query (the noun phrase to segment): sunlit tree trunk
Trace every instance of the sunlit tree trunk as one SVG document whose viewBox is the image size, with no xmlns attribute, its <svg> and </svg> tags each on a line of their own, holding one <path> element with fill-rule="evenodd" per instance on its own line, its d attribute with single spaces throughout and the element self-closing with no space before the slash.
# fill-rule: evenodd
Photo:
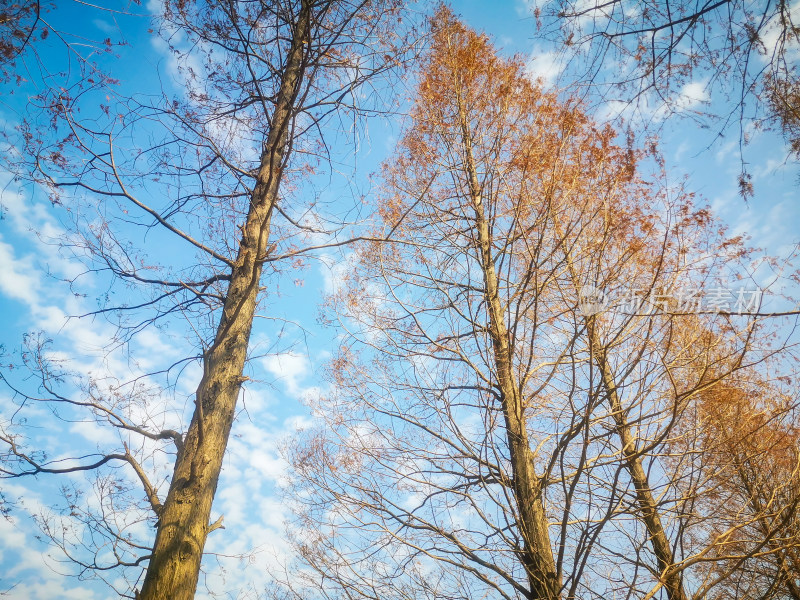
<svg viewBox="0 0 800 600">
<path fill-rule="evenodd" d="M 467 176 L 471 201 L 475 216 L 475 224 L 479 258 L 484 280 L 484 291 L 489 319 L 489 328 L 508 442 L 512 474 L 512 485 L 519 515 L 519 525 L 524 544 L 520 551 L 521 562 L 525 566 L 530 588 L 530 599 L 553 599 L 559 597 L 560 584 L 555 567 L 544 504 L 542 480 L 536 475 L 533 454 L 528 437 L 523 399 L 512 368 L 511 352 L 503 307 L 501 303 L 488 223 L 485 214 L 472 150 L 469 128 L 460 95 L 458 101 Z"/>
<path fill-rule="evenodd" d="M 603 392 L 606 397 L 620 442 L 621 450 L 627 472 L 635 488 L 638 513 L 647 530 L 650 543 L 657 562 L 657 567 L 669 600 L 686 600 L 687 596 L 683 588 L 681 572 L 676 566 L 672 546 L 663 525 L 658 505 L 654 497 L 647 473 L 644 468 L 642 455 L 637 446 L 636 440 L 620 399 L 614 377 L 609 364 L 605 347 L 601 344 L 595 328 L 594 316 L 587 318 L 587 326 L 591 354 L 600 372 Z"/>
<path fill-rule="evenodd" d="M 290 125 L 303 71 L 304 55 L 303 41 L 309 34 L 310 4 L 305 0 L 301 6 L 285 65 L 278 99 L 245 223 L 222 314 L 214 342 L 204 355 L 204 375 L 196 393 L 196 404 L 190 427 L 177 458 L 168 494 L 160 514 L 155 542 L 140 597 L 146 600 L 188 600 L 194 597 L 206 538 L 219 523 L 210 524 L 210 514 L 239 394 L 256 305 L 263 262 L 267 254 L 272 210 L 277 198 L 289 137 Z"/>
</svg>

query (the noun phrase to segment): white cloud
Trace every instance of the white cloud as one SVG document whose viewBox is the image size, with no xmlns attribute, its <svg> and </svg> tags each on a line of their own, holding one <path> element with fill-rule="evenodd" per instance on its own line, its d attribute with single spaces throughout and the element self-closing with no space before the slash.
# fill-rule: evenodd
<svg viewBox="0 0 800 600">
<path fill-rule="evenodd" d="M 278 423 L 266 421 L 259 415 L 252 421 L 240 420 L 235 424 L 211 518 L 224 515 L 225 529 L 210 535 L 205 551 L 214 558 L 206 562 L 208 595 L 204 589 L 198 590 L 197 598 L 203 599 L 230 589 L 233 584 L 239 589 L 246 580 L 250 589 L 262 589 L 270 579 L 269 573 L 282 564 L 288 563 L 292 551 L 285 537 L 286 522 L 289 516 L 288 508 L 275 493 L 285 480 L 289 467 L 280 450 L 287 435 L 309 422 L 305 416 L 292 416 Z M 295 373 L 301 372 L 300 362 L 295 362 Z"/>
<path fill-rule="evenodd" d="M 613 121 L 623 117 L 632 127 L 646 126 L 662 123 L 671 115 L 681 113 L 687 113 L 701 111 L 711 100 L 707 80 L 691 81 L 684 85 L 679 92 L 666 102 L 654 93 L 644 94 L 631 101 L 610 98 L 603 101 L 595 112 L 595 117 L 602 121 Z M 625 65 L 621 62 L 616 69 L 620 72 L 627 72 Z"/>
<path fill-rule="evenodd" d="M 526 65 L 525 72 L 532 80 L 540 80 L 543 85 L 548 86 L 554 85 L 563 71 L 564 67 L 560 54 L 552 51 L 544 51 L 537 47 L 535 47 Z"/>
<path fill-rule="evenodd" d="M 602 122 L 609 121 L 613 121 L 619 118 L 623 115 L 635 111 L 632 107 L 631 103 L 619 100 L 608 100 L 603 102 L 595 113 L 595 117 Z"/>
<path fill-rule="evenodd" d="M 306 355 L 295 352 L 289 352 L 267 356 L 261 360 L 262 365 L 269 373 L 278 378 L 285 387 L 287 393 L 291 396 L 298 398 L 302 397 L 307 390 L 301 386 L 301 381 L 307 377 L 310 373 L 310 363 Z"/>
<path fill-rule="evenodd" d="M 93 421 L 79 421 L 72 424 L 69 429 L 70 433 L 79 435 L 90 442 L 99 446 L 114 444 L 118 442 L 118 438 L 115 434 L 109 427 L 101 425 Z"/>
<path fill-rule="evenodd" d="M 189 52 L 185 42 L 185 37 L 180 31 L 176 31 L 171 35 L 169 43 L 157 35 L 151 36 L 151 44 L 154 50 L 163 57 L 165 61 L 167 74 L 171 76 L 177 88 L 184 91 L 187 96 L 196 85 L 196 81 L 203 81 L 206 77 L 204 68 L 196 52 Z M 179 50 L 178 54 L 173 49 Z"/>
<path fill-rule="evenodd" d="M 27 256 L 22 258 L 16 256 L 12 246 L 4 242 L 0 239 L 0 292 L 10 298 L 22 301 L 31 306 L 37 305 L 40 287 L 40 281 L 38 272 L 31 257 Z"/>
<path fill-rule="evenodd" d="M 320 258 L 320 273 L 323 279 L 323 293 L 326 295 L 333 295 L 341 291 L 345 282 L 345 276 L 352 268 L 357 257 L 354 252 L 349 252 L 343 255 L 323 254 Z"/>
<path fill-rule="evenodd" d="M 46 504 L 40 496 L 21 483 L 11 483 L 5 482 L 3 486 L 4 493 L 8 498 L 19 502 L 11 516 L 0 520 L 0 562 L 6 569 L 3 574 L 0 592 L 11 586 L 11 590 L 2 596 L 11 600 L 50 600 L 54 598 L 92 600 L 99 597 L 90 586 L 74 579 L 66 578 L 52 567 L 55 557 L 43 552 L 42 544 L 36 542 L 34 536 L 37 532 L 30 516 L 41 513 L 45 508 Z"/>
<path fill-rule="evenodd" d="M 765 50 L 763 54 L 759 53 L 758 58 L 762 64 L 769 64 L 774 57 L 779 44 L 784 33 L 784 26 L 781 22 L 780 16 L 776 14 L 759 32 L 759 40 L 763 45 Z M 797 24 L 800 19 L 800 0 L 796 0 L 789 5 L 788 16 L 792 23 Z M 797 59 L 800 52 L 795 44 L 787 43 L 787 62 L 791 63 Z"/>
<path fill-rule="evenodd" d="M 104 33 L 108 34 L 117 33 L 119 30 L 117 26 L 102 19 L 97 18 L 97 19 L 92 20 L 92 24 Z"/>
<path fill-rule="evenodd" d="M 736 139 L 731 139 L 719 147 L 714 155 L 716 163 L 722 165 L 730 163 L 732 157 L 736 157 L 738 142 Z"/>
<path fill-rule="evenodd" d="M 687 83 L 683 86 L 677 100 L 675 102 L 675 108 L 678 110 L 693 110 L 698 108 L 702 105 L 707 104 L 710 100 L 707 81 L 695 81 Z"/>
</svg>

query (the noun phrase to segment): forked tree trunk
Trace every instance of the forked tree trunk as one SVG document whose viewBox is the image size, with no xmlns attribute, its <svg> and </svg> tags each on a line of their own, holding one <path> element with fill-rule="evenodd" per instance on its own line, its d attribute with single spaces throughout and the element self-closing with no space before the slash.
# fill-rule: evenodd
<svg viewBox="0 0 800 600">
<path fill-rule="evenodd" d="M 637 449 L 636 440 L 633 435 L 620 400 L 614 378 L 607 360 L 605 347 L 600 344 L 594 325 L 594 316 L 587 318 L 587 326 L 592 356 L 601 374 L 603 390 L 606 395 L 615 424 L 615 429 L 620 441 L 622 453 L 626 468 L 635 488 L 639 515 L 647 530 L 656 560 L 658 570 L 669 600 L 688 600 L 683 586 L 681 570 L 676 567 L 671 544 L 663 526 L 658 506 L 653 495 L 647 474 L 644 468 L 642 458 Z"/>
<path fill-rule="evenodd" d="M 310 5 L 304 0 L 299 11 L 291 45 L 283 66 L 282 81 L 246 219 L 244 224 L 236 261 L 231 271 L 229 287 L 214 342 L 204 357 L 204 375 L 197 390 L 195 411 L 182 448 L 178 452 L 169 491 L 160 513 L 155 542 L 139 598 L 146 600 L 191 600 L 195 595 L 204 547 L 208 533 L 218 525 L 209 523 L 211 509 L 240 390 L 263 265 L 268 246 L 272 210 L 277 198 L 283 167 L 287 157 L 290 125 L 304 70 L 304 41 L 310 34 Z"/>
<path fill-rule="evenodd" d="M 559 598 L 560 584 L 554 561 L 543 499 L 542 481 L 535 473 L 534 459 L 527 433 L 526 420 L 521 394 L 514 374 L 508 332 L 506 327 L 504 311 L 500 299 L 488 223 L 485 217 L 465 112 L 459 95 L 458 100 L 467 175 L 476 222 L 478 246 L 484 282 L 484 293 L 490 320 L 489 328 L 509 448 L 512 476 L 512 486 L 519 516 L 519 526 L 524 545 L 519 551 L 519 556 L 525 568 L 529 585 L 529 598 L 539 600 L 554 600 Z"/>
</svg>

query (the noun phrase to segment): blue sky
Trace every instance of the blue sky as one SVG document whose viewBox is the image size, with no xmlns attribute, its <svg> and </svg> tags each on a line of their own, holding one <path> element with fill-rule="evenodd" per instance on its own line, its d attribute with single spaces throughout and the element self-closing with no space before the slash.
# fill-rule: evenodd
<svg viewBox="0 0 800 600">
<path fill-rule="evenodd" d="M 254 380 L 248 387 L 232 435 L 213 515 L 224 514 L 226 529 L 212 533 L 206 549 L 209 553 L 197 598 L 205 598 L 212 592 L 248 599 L 268 581 L 268 571 L 287 557 L 283 522 L 288 515 L 276 492 L 287 469 L 280 450 L 285 438 L 312 418 L 301 400 L 325 391 L 322 370 L 335 342 L 336 332 L 318 325 L 318 307 L 325 294 L 334 290 L 346 253 L 330 252 L 298 273 L 289 270 L 269 282 L 273 291 L 263 313 L 285 321 L 257 320 L 253 336 L 254 359 L 247 374 Z M 41 330 L 54 340 L 53 353 L 70 361 L 75 369 L 102 378 L 110 373 L 123 379 L 183 353 L 180 330 L 148 331 L 135 338 L 128 352 L 104 353 L 104 348 L 114 328 L 102 319 L 73 318 L 92 309 L 105 289 L 101 277 L 84 277 L 86 297 L 75 296 L 61 280 L 80 274 L 81 266 L 51 242 L 66 237 L 70 213 L 51 205 L 42 189 L 13 182 L 8 172 L 0 172 L 0 324 L 0 341 L 8 353 L 19 347 L 23 333 Z M 736 182 L 740 167 L 738 130 L 733 129 L 720 139 L 714 129 L 702 130 L 691 119 L 671 119 L 661 130 L 661 144 L 673 184 L 686 179 L 686 187 L 706 201 L 733 232 L 749 235 L 753 244 L 781 257 L 790 255 L 799 239 L 800 204 L 797 200 L 797 164 L 785 161 L 787 149 L 781 137 L 768 132 L 755 132 L 743 155 L 753 176 L 755 195 L 747 204 L 739 197 Z M 63 575 L 77 572 L 57 550 L 38 541 L 35 517 L 59 501 L 59 488 L 66 483 L 86 486 L 84 476 L 5 480 L 0 488 L 9 499 L 18 501 L 9 519 L 0 520 L 0 592 L 10 588 L 8 597 L 22 599 L 80 598 L 88 600 L 109 597 L 104 584 Z M 93 40 L 124 38 L 128 45 L 114 49 L 119 56 L 102 59 L 125 90 L 180 93 L 179 73 L 163 42 L 148 32 L 148 18 L 116 14 L 65 1 L 49 16 L 58 27 Z M 531 76 L 540 76 L 548 85 L 561 84 L 556 53 L 538 36 L 524 0 L 460 0 L 452 6 L 471 25 L 488 33 L 506 54 L 517 53 L 529 61 Z M 91 422 L 57 420 L 42 406 L 30 407 L 31 441 L 49 449 L 51 456 L 59 456 L 78 446 L 89 452 L 111 439 Z M 373 121 L 358 155 L 358 171 L 334 176 L 325 194 L 331 199 L 346 198 L 352 188 L 368 190 L 368 175 L 389 153 L 400 131 L 400 122 Z M 179 425 L 200 374 L 195 364 L 179 378 L 175 396 L 164 401 L 163 421 Z M 0 122 L 10 131 L 24 112 L 29 86 L 0 98 Z M 686 111 L 714 98 L 706 98 L 702 80 L 686 90 Z M 7 390 L 0 389 L 0 419 L 8 419 L 16 405 Z M 60 50 L 56 43 L 41 47 L 45 57 L 57 57 Z M 151 465 L 165 478 L 164 464 Z"/>
</svg>

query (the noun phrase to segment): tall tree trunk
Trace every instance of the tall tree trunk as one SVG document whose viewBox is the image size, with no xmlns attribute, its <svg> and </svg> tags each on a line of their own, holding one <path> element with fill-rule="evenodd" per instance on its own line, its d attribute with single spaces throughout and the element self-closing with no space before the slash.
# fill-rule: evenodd
<svg viewBox="0 0 800 600">
<path fill-rule="evenodd" d="M 178 453 L 168 494 L 160 513 L 156 537 L 140 597 L 144 600 L 191 600 L 197 587 L 204 546 L 209 532 L 219 526 L 208 522 L 239 394 L 259 288 L 260 277 L 268 245 L 272 210 L 277 199 L 284 164 L 287 157 L 290 127 L 304 69 L 304 41 L 310 34 L 310 3 L 304 0 L 299 11 L 291 45 L 283 69 L 281 86 L 242 233 L 236 262 L 231 271 L 229 287 L 214 342 L 204 356 L 204 374 L 197 390 L 194 414 L 184 442 Z"/>
<path fill-rule="evenodd" d="M 651 490 L 647 474 L 643 466 L 642 456 L 638 453 L 635 440 L 620 400 L 614 378 L 607 360 L 605 347 L 601 345 L 595 329 L 594 316 L 587 317 L 587 326 L 590 344 L 590 351 L 601 374 L 603 389 L 607 397 L 615 424 L 615 428 L 620 441 L 626 468 L 634 485 L 640 517 L 648 532 L 662 582 L 670 600 L 686 600 L 687 596 L 683 587 L 681 571 L 675 568 L 674 556 L 670 542 L 663 527 L 657 504 Z"/>
<path fill-rule="evenodd" d="M 509 447 L 512 476 L 512 486 L 519 516 L 519 527 L 525 545 L 518 552 L 526 571 L 529 583 L 529 598 L 539 600 L 553 600 L 559 598 L 560 583 L 553 556 L 543 498 L 542 480 L 535 473 L 534 459 L 527 434 L 526 421 L 521 394 L 514 374 L 508 332 L 506 327 L 504 310 L 500 300 L 488 223 L 485 217 L 466 115 L 459 95 L 458 100 L 469 190 L 476 221 L 478 247 L 484 282 L 484 291 L 490 322 L 490 333 Z"/>
</svg>

